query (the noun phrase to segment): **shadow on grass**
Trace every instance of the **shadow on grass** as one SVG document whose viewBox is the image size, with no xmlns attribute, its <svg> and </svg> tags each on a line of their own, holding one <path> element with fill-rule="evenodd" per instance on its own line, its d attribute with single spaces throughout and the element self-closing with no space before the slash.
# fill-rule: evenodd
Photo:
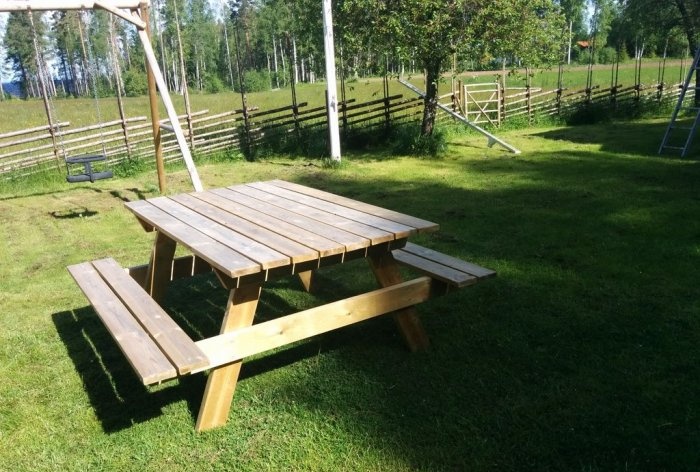
<svg viewBox="0 0 700 472">
<path fill-rule="evenodd" d="M 96 415 L 107 433 L 115 432 L 160 416 L 165 406 L 185 400 L 194 422 L 197 418 L 206 380 L 204 375 L 187 376 L 156 386 L 147 387 L 141 384 L 128 362 L 93 309 L 89 306 L 80 309 L 56 313 L 52 316 L 54 324 L 84 385 Z M 217 285 L 213 276 L 200 276 L 188 281 L 180 280 L 173 282 L 163 306 L 189 336 L 196 340 L 218 334 L 226 303 L 227 293 Z M 308 342 L 269 355 L 245 362 L 239 380 L 243 380 L 290 365 L 318 354 L 320 349 L 318 343 Z M 300 309 L 289 305 L 285 299 L 276 294 L 276 290 L 300 289 L 300 285 L 294 278 L 276 282 L 262 296 L 259 305 L 260 314 L 256 318 L 257 323 Z M 324 351 L 336 349 L 344 342 L 344 338 L 336 338 L 334 343 L 324 343 Z"/>
<path fill-rule="evenodd" d="M 666 152 L 661 156 L 657 153 L 665 133 L 668 122 L 646 122 L 613 122 L 606 126 L 596 125 L 588 125 L 574 126 L 533 134 L 546 139 L 583 144 L 596 144 L 601 146 L 600 150 L 604 152 L 660 157 L 679 157 L 679 153 Z M 700 142 L 694 142 L 687 156 L 691 158 L 697 158 L 700 153 Z"/>
<path fill-rule="evenodd" d="M 441 232 L 421 239 L 423 244 L 498 270 L 498 278 L 422 305 L 420 311 L 433 345 L 428 353 L 409 356 L 392 341 L 389 319 L 380 319 L 356 327 L 352 344 L 328 355 L 330 368 L 285 389 L 285 401 L 297 402 L 351 430 L 374 439 L 418 470 L 693 470 L 700 461 L 695 443 L 699 440 L 700 402 L 696 394 L 700 386 L 700 290 L 697 284 L 700 232 L 699 164 L 688 162 L 615 156 L 628 149 L 611 138 L 602 141 L 608 153 L 568 152 L 454 163 L 478 182 L 481 175 L 497 185 L 490 189 L 472 190 L 426 178 L 425 183 L 349 182 L 333 178 L 302 182 L 441 223 Z"/>
<path fill-rule="evenodd" d="M 457 183 L 428 176 L 422 181 L 350 181 L 330 172 L 308 177 L 302 183 L 441 223 L 441 232 L 421 237 L 417 242 L 497 270 L 499 277 L 421 305 L 419 309 L 433 345 L 428 352 L 411 355 L 403 348 L 388 316 L 315 338 L 290 349 L 244 363 L 244 379 L 282 367 L 296 375 L 275 377 L 276 388 L 256 390 L 256 404 L 266 405 L 287 413 L 302 405 L 329 435 L 336 428 L 362 446 L 401 458 L 407 469 L 436 470 L 692 470 L 697 469 L 700 414 L 700 288 L 697 283 L 700 233 L 699 163 L 623 156 L 629 151 L 607 138 L 603 141 L 609 152 L 568 151 L 443 162 L 466 181 Z M 107 432 L 159 415 L 165 404 L 185 400 L 196 418 L 205 378 L 198 375 L 152 393 L 141 387 L 90 308 L 56 315 L 54 320 Z M 178 285 L 166 307 L 192 336 L 209 336 L 217 331 L 226 297 L 214 282 Z M 366 283 L 367 268 L 349 264 L 322 271 L 321 292 L 301 304 L 338 298 Z M 289 302 L 296 283 L 284 280 L 266 291 L 260 307 L 264 318 L 301 309 L 297 301 Z M 245 417 L 233 404 L 232 417 Z M 286 424 L 274 434 L 289 434 Z M 489 187 L 464 185 L 471 180 Z"/>
</svg>

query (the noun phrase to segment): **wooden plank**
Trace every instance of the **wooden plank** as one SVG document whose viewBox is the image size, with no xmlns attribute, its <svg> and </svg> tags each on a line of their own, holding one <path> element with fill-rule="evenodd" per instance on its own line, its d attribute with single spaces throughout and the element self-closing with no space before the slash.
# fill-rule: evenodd
<svg viewBox="0 0 700 472">
<path fill-rule="evenodd" d="M 310 309 L 199 341 L 196 343 L 209 358 L 213 366 L 224 365 L 237 360 L 273 349 L 320 334 L 426 301 L 430 296 L 431 279 L 426 276 L 413 280 Z"/>
<path fill-rule="evenodd" d="M 160 349 L 132 316 L 89 262 L 69 266 L 68 270 L 92 305 L 105 326 L 114 339 L 132 367 L 145 386 L 177 377 L 177 371 Z"/>
<path fill-rule="evenodd" d="M 399 223 L 335 203 L 293 191 L 264 182 L 255 182 L 247 185 L 249 186 L 272 194 L 288 200 L 327 212 L 358 223 L 376 228 L 394 234 L 394 238 L 406 238 L 413 234 L 417 233 L 417 230 L 413 227 Z"/>
<path fill-rule="evenodd" d="M 144 200 L 139 200 L 125 203 L 126 207 L 132 211 L 138 218 L 146 222 L 204 259 L 211 265 L 230 277 L 234 277 L 260 272 L 262 269 L 260 265 L 244 256 L 198 231 L 185 223 L 175 218 Z"/>
<path fill-rule="evenodd" d="M 216 207 L 230 214 L 243 219 L 298 243 L 308 247 L 319 253 L 322 258 L 337 254 L 342 254 L 345 249 L 343 245 L 302 228 L 247 206 L 243 203 L 236 201 L 235 194 L 226 190 L 218 192 L 212 191 L 194 193 L 192 196 Z M 229 193 L 232 198 L 224 198 Z"/>
<path fill-rule="evenodd" d="M 288 224 L 285 235 L 296 240 L 297 242 L 304 243 L 305 234 L 314 234 L 319 237 L 333 242 L 333 248 L 340 249 L 340 253 L 368 247 L 372 244 L 369 239 L 348 231 L 344 228 L 339 228 L 332 225 L 323 223 L 293 211 L 288 210 L 229 189 L 214 189 L 212 193 L 246 206 L 252 210 L 268 215 L 278 221 L 283 221 Z"/>
<path fill-rule="evenodd" d="M 112 290 L 132 313 L 134 317 L 159 347 L 177 370 L 179 375 L 183 375 L 207 365 L 208 361 L 206 357 L 190 338 L 154 300 L 112 259 L 108 258 L 95 261 L 92 264 Z"/>
<path fill-rule="evenodd" d="M 443 265 L 472 275 L 480 279 L 492 277 L 496 275 L 495 271 L 439 252 L 413 243 L 408 243 L 404 246 L 403 251 L 413 254 L 426 259 L 429 259 Z"/>
<path fill-rule="evenodd" d="M 394 258 L 400 263 L 414 268 L 432 277 L 457 287 L 464 287 L 476 283 L 478 278 L 470 274 L 456 270 L 438 263 L 431 260 L 420 257 L 402 250 L 397 250 L 393 252 Z"/>
<path fill-rule="evenodd" d="M 184 194 L 171 197 L 175 201 L 222 225 L 233 230 L 290 258 L 293 263 L 298 263 L 318 259 L 320 253 L 310 248 L 296 242 L 277 233 L 253 223 L 247 220 L 197 198 L 191 195 Z"/>
<path fill-rule="evenodd" d="M 182 221 L 206 235 L 257 263 L 265 270 L 290 265 L 291 261 L 289 257 L 231 229 L 191 209 L 168 197 L 149 198 L 150 203 L 172 216 Z"/>
<path fill-rule="evenodd" d="M 399 223 L 414 228 L 419 232 L 430 232 L 439 230 L 439 225 L 435 223 L 391 210 L 369 204 L 338 195 L 313 188 L 286 181 L 278 180 L 273 180 L 268 183 L 278 186 L 300 193 L 324 200 Z"/>
<path fill-rule="evenodd" d="M 314 228 L 319 222 L 353 234 L 368 240 L 373 244 L 377 244 L 393 240 L 394 234 L 366 224 L 343 217 L 333 213 L 264 191 L 251 186 L 243 185 L 229 188 L 231 190 L 259 201 L 267 203 L 276 207 L 279 214 L 285 214 L 294 213 L 303 217 L 307 220 L 307 228 L 314 230 Z"/>
</svg>

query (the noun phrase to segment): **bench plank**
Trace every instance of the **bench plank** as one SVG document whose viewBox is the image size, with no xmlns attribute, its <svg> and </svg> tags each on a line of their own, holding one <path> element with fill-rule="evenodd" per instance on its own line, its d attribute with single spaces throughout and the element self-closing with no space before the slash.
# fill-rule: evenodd
<svg viewBox="0 0 700 472">
<path fill-rule="evenodd" d="M 405 247 L 393 251 L 394 258 L 400 263 L 415 269 L 445 283 L 459 288 L 474 284 L 480 280 L 495 276 L 495 271 L 453 257 L 412 243 L 407 243 Z"/>
<path fill-rule="evenodd" d="M 98 273 L 90 262 L 68 266 L 69 272 L 90 301 L 98 315 L 145 386 L 174 378 L 178 375 L 175 369 L 152 339 L 146 333 Z"/>
<path fill-rule="evenodd" d="M 393 255 L 397 262 L 412 267 L 421 272 L 429 275 L 434 278 L 455 286 L 461 288 L 475 283 L 479 280 L 472 275 L 451 268 L 440 264 L 431 260 L 422 258 L 413 254 L 400 250 L 394 250 Z"/>
<path fill-rule="evenodd" d="M 492 277 L 496 275 L 495 271 L 439 252 L 413 243 L 408 242 L 402 249 L 407 252 L 439 263 L 457 270 L 471 274 L 480 279 Z"/>
<path fill-rule="evenodd" d="M 175 367 L 180 376 L 202 368 L 208 364 L 208 360 L 204 353 L 196 346 L 194 342 L 156 302 L 128 274 L 114 259 L 108 258 L 95 261 L 92 264 L 112 290 L 119 298 Z"/>
</svg>

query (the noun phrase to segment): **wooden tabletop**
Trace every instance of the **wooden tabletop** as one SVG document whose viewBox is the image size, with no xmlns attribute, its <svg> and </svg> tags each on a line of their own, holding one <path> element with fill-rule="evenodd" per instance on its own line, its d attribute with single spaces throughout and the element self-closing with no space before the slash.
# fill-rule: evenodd
<svg viewBox="0 0 700 472">
<path fill-rule="evenodd" d="M 439 225 L 425 220 L 316 189 L 280 180 L 272 180 L 166 197 L 159 197 L 126 203 L 127 207 L 135 214 L 146 228 L 156 230 L 185 247 L 230 277 L 239 277 L 277 268 L 293 267 L 297 264 L 313 262 L 332 256 L 343 256 L 347 253 L 397 241 L 404 241 L 414 233 L 437 230 Z"/>
</svg>

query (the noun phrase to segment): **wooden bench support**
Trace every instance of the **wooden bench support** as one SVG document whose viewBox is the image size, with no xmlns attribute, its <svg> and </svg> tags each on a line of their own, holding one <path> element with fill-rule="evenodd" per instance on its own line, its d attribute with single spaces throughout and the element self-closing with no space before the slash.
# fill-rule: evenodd
<svg viewBox="0 0 700 472">
<path fill-rule="evenodd" d="M 422 326 L 415 307 L 411 305 L 407 305 L 393 314 L 395 322 L 408 348 L 413 352 L 427 349 L 429 346 L 429 339 Z M 402 276 L 391 252 L 387 252 L 377 255 L 373 255 L 368 258 L 369 263 L 377 281 L 383 287 L 387 287 L 394 286 L 402 282 Z"/>
<path fill-rule="evenodd" d="M 223 366 L 212 370 L 209 375 L 195 428 L 198 432 L 221 426 L 226 423 L 240 372 L 243 358 L 234 359 L 229 356 Z M 243 328 L 251 326 L 253 322 L 261 291 L 261 285 L 248 285 L 241 288 L 231 290 L 221 330 L 222 335 Z"/>
<path fill-rule="evenodd" d="M 415 279 L 317 307 L 225 333 L 195 342 L 210 360 L 210 367 L 221 366 L 301 340 L 350 325 L 426 301 L 430 298 L 431 279 L 427 277 L 420 277 Z"/>
<path fill-rule="evenodd" d="M 110 258 L 68 266 L 68 270 L 84 293 L 145 386 L 154 384 L 199 370 L 207 366 L 209 362 L 205 355 L 194 342 L 144 290 L 114 259 Z"/>
<path fill-rule="evenodd" d="M 78 284 L 144 384 L 149 385 L 185 375 L 211 369 L 196 424 L 196 431 L 203 431 L 226 424 L 241 367 L 244 358 L 391 312 L 411 350 L 425 349 L 429 343 L 414 306 L 438 294 L 438 288 L 457 288 L 471 285 L 481 279 L 494 276 L 496 272 L 408 242 L 402 249 L 367 255 L 370 265 L 381 288 L 373 291 L 254 325 L 253 320 L 264 280 L 243 285 L 231 283 L 229 299 L 220 335 L 195 342 L 184 333 L 142 286 L 151 287 L 155 294 L 162 293 L 166 283 L 174 278 L 210 271 L 210 267 L 192 258 L 172 259 L 172 246 L 167 244 L 157 245 L 153 258 L 168 260 L 160 272 L 150 275 L 143 266 L 124 270 L 112 259 L 105 259 L 68 266 L 69 271 Z M 418 270 L 427 275 L 403 282 L 397 262 Z M 302 281 L 312 275 L 301 271 Z"/>
</svg>

